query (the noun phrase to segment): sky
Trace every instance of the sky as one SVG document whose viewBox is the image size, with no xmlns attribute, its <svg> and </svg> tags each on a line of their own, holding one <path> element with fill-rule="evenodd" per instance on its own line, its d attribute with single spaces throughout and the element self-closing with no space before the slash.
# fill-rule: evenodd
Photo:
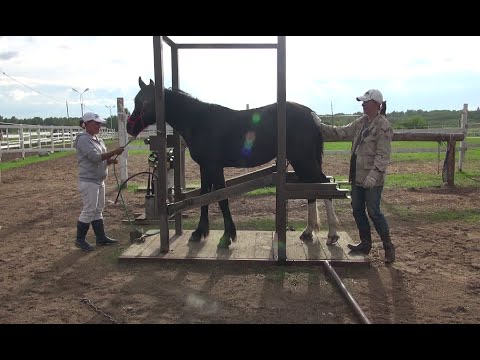
<svg viewBox="0 0 480 360">
<path fill-rule="evenodd" d="M 471 111 L 480 106 L 480 37 L 442 36 L 386 36 L 378 37 L 356 36 L 286 36 L 286 85 L 287 99 L 307 106 L 319 114 L 352 114 L 363 110 L 355 98 L 372 88 L 380 89 L 387 103 L 387 112 L 414 110 L 461 110 L 466 103 Z M 125 107 L 133 112 L 135 95 L 139 92 L 138 77 L 142 78 L 146 83 L 155 78 L 154 65 L 153 36 L 0 36 L 0 117 L 23 119 L 37 117 L 80 117 L 82 99 L 85 111 L 93 111 L 106 118 L 116 113 L 117 98 L 123 98 Z M 277 92 L 277 55 L 275 49 L 179 49 L 180 89 L 205 102 L 218 104 L 237 110 L 259 107 L 276 102 Z M 168 36 L 177 43 L 277 43 L 277 36 Z M 169 46 L 163 42 L 164 86 L 171 87 L 171 66 Z"/>
</svg>

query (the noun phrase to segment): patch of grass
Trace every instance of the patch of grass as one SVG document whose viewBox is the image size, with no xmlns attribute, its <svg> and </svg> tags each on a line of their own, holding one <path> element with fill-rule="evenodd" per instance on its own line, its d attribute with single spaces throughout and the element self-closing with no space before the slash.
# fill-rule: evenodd
<svg viewBox="0 0 480 360">
<path fill-rule="evenodd" d="M 118 257 L 129 247 L 119 246 L 117 244 L 117 246 L 112 249 L 112 250 L 105 253 L 106 259 L 106 260 L 111 263 L 115 263 L 118 261 Z"/>
<path fill-rule="evenodd" d="M 441 210 L 425 214 L 425 219 L 429 222 L 440 222 L 451 221 L 474 222 L 480 222 L 480 211 L 473 209 L 465 209 L 463 210 L 452 211 L 448 210 Z"/>
<path fill-rule="evenodd" d="M 139 191 L 140 184 L 136 183 L 128 182 L 127 185 L 126 190 L 130 192 L 135 192 Z"/>
<path fill-rule="evenodd" d="M 18 161 L 13 160 L 5 162 L 0 162 L 0 171 L 6 171 L 10 169 L 18 168 L 32 164 L 43 162 L 51 160 L 75 155 L 75 152 L 71 151 L 63 151 L 59 152 L 55 152 L 47 156 L 43 156 L 41 157 L 37 155 L 26 156 L 24 160 L 20 158 Z"/>
<path fill-rule="evenodd" d="M 149 150 L 128 150 L 129 155 L 148 155 L 152 152 Z M 128 146 L 127 147 L 128 149 Z"/>
<path fill-rule="evenodd" d="M 455 211 L 439 209 L 440 210 L 436 210 L 421 212 L 411 210 L 403 206 L 400 206 L 385 202 L 381 205 L 391 213 L 405 221 L 412 221 L 410 220 L 423 221 L 426 223 L 439 223 L 449 221 L 474 222 L 480 221 L 480 212 L 475 209 L 467 209 Z"/>
<path fill-rule="evenodd" d="M 438 148 L 438 142 L 434 141 L 392 141 L 392 149 L 412 149 L 419 148 L 417 149 L 428 148 Z M 337 141 L 333 142 L 327 141 L 324 145 L 324 150 L 333 150 L 337 151 L 342 150 L 351 150 L 351 141 Z M 480 137 L 467 137 L 466 141 L 467 145 L 480 145 Z M 445 152 L 447 148 L 447 142 L 440 142 L 440 150 Z M 457 142 L 457 148 L 459 143 Z"/>
<path fill-rule="evenodd" d="M 247 196 L 252 197 L 270 195 L 275 195 L 276 193 L 276 187 L 274 186 L 269 186 L 271 187 L 266 187 L 254 190 L 247 193 L 244 195 Z"/>
<path fill-rule="evenodd" d="M 435 187 L 439 187 L 443 185 L 442 177 L 441 174 L 437 174 L 417 173 L 409 174 L 388 174 L 385 185 L 385 188 L 414 188 Z"/>
<path fill-rule="evenodd" d="M 416 213 L 412 211 L 411 211 L 405 207 L 384 201 L 382 201 L 382 208 L 386 209 L 388 212 L 393 214 L 404 221 L 408 221 L 413 219 L 412 217 L 416 215 Z"/>
</svg>

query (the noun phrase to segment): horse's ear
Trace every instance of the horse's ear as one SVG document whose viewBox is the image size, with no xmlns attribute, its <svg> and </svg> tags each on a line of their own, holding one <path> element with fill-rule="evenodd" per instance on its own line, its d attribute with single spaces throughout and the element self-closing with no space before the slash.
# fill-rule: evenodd
<svg viewBox="0 0 480 360">
<path fill-rule="evenodd" d="M 139 78 L 139 85 L 141 89 L 142 89 L 147 86 L 143 81 L 140 76 Z"/>
<path fill-rule="evenodd" d="M 152 79 L 150 79 L 150 84 L 148 85 L 154 85 L 154 83 Z"/>
</svg>

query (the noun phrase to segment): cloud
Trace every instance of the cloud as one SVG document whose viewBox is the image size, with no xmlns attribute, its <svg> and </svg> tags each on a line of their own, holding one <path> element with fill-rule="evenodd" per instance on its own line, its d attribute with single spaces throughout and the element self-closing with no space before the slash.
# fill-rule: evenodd
<svg viewBox="0 0 480 360">
<path fill-rule="evenodd" d="M 467 102 L 475 109 L 478 105 L 477 95 L 480 91 L 480 64 L 477 60 L 475 44 L 479 42 L 479 37 L 358 37 L 336 36 L 308 37 L 286 36 L 287 60 L 287 99 L 301 103 L 320 113 L 330 113 L 332 107 L 335 112 L 352 113 L 362 110 L 355 98 L 370 88 L 380 88 L 389 102 L 389 111 L 403 111 L 416 108 L 429 109 L 459 109 Z M 115 104 L 117 97 L 123 97 L 127 108 L 133 111 L 133 99 L 138 91 L 138 76 L 147 81 L 155 78 L 154 68 L 153 41 L 151 36 L 117 36 L 81 37 L 53 36 L 25 37 L 5 36 L 0 39 L 0 115 L 7 117 L 27 114 L 31 117 L 66 116 L 66 102 L 70 108 L 70 116 L 80 116 L 80 95 L 71 89 L 90 89 L 82 96 L 86 107 L 104 116 L 109 116 L 108 106 Z M 214 49 L 179 49 L 180 87 L 201 100 L 237 109 L 262 106 L 277 101 L 277 55 L 274 49 L 246 49 L 236 50 Z M 176 43 L 276 43 L 278 37 L 202 37 L 170 36 Z M 165 87 L 171 86 L 171 61 L 170 46 L 163 44 L 164 55 L 163 59 Z"/>
</svg>

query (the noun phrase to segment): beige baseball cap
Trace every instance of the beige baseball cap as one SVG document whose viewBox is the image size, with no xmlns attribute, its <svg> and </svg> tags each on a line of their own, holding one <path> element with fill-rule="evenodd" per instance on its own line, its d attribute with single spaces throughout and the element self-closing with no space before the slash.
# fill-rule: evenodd
<svg viewBox="0 0 480 360">
<path fill-rule="evenodd" d="M 370 89 L 363 95 L 356 98 L 357 101 L 366 101 L 373 100 L 380 104 L 384 103 L 383 102 L 383 96 L 381 92 L 377 89 Z"/>
</svg>

